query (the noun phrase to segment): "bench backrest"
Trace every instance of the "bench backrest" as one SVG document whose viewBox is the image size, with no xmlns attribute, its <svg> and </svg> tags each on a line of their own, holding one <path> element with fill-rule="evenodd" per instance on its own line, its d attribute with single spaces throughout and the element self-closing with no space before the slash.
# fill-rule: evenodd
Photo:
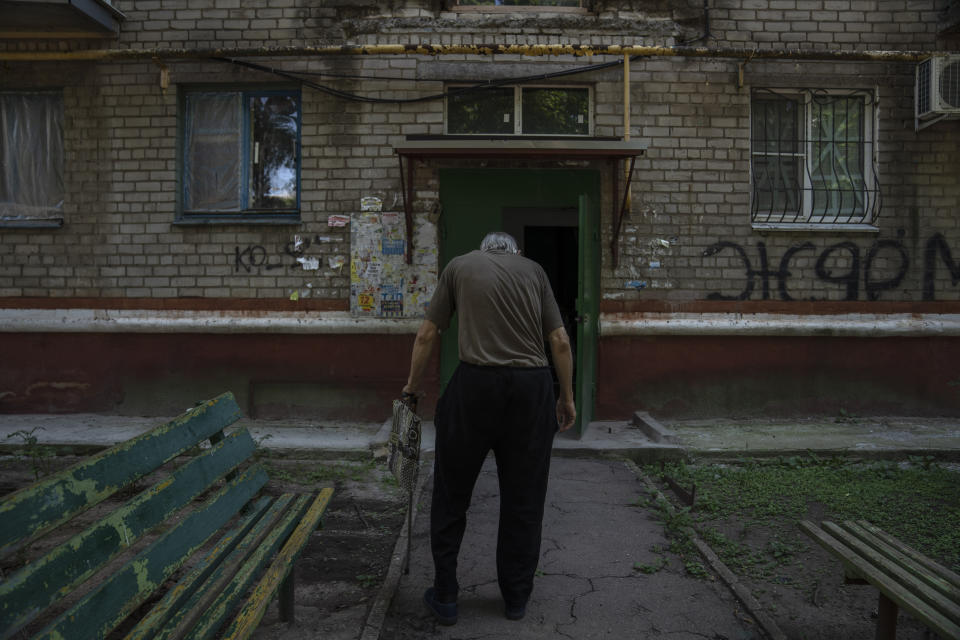
<svg viewBox="0 0 960 640">
<path fill-rule="evenodd" d="M 255 451 L 255 444 L 245 428 L 224 437 L 223 430 L 241 416 L 233 395 L 227 392 L 171 421 L 5 498 L 0 504 L 3 550 L 9 553 L 73 518 L 206 440 L 216 443 L 69 540 L 7 578 L 0 586 L 0 637 L 9 637 L 77 586 L 93 576 L 121 552 L 212 487 L 222 485 L 203 505 L 191 511 L 128 564 L 112 572 L 107 582 L 113 584 L 112 590 L 100 587 L 53 623 L 49 630 L 57 633 L 81 605 L 103 612 L 105 624 L 115 624 L 162 582 L 216 531 L 226 523 L 266 484 L 266 473 L 257 465 L 235 478 L 232 474 Z"/>
<path fill-rule="evenodd" d="M 3 498 L 0 504 L 0 557 L 5 557 L 36 537 L 99 503 L 189 449 L 219 433 L 240 417 L 240 412 L 232 393 L 229 392 L 192 409 L 175 419 L 135 438 L 108 449 L 74 466 Z"/>
</svg>

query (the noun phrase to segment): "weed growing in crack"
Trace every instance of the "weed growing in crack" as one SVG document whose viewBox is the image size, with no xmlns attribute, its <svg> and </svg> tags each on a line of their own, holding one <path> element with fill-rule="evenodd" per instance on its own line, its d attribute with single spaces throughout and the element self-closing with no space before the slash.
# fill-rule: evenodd
<svg viewBox="0 0 960 640">
<path fill-rule="evenodd" d="M 34 480 L 38 480 L 52 471 L 53 467 L 53 458 L 57 455 L 53 446 L 39 444 L 35 432 L 43 427 L 35 427 L 29 430 L 18 430 L 7 435 L 5 439 L 19 438 L 22 448 L 17 450 L 14 455 L 19 460 L 28 460 L 34 475 Z"/>
<path fill-rule="evenodd" d="M 655 560 L 652 564 L 634 563 L 633 569 L 642 573 L 650 575 L 658 572 L 668 564 L 667 558 L 661 556 Z"/>
<path fill-rule="evenodd" d="M 658 494 L 647 503 L 656 511 L 658 518 L 663 525 L 665 534 L 669 541 L 669 551 L 678 556 L 688 574 L 694 577 L 705 579 L 711 575 L 700 561 L 698 551 L 694 543 L 693 522 L 689 508 L 677 509 L 672 507 L 662 495 Z M 656 570 L 662 569 L 667 563 L 664 558 L 663 562 Z M 648 573 L 636 565 L 635 569 Z"/>
</svg>

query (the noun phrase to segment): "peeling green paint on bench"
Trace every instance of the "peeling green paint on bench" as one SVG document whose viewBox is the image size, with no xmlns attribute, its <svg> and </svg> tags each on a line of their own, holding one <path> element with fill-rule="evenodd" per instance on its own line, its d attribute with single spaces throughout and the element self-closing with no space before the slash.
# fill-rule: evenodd
<svg viewBox="0 0 960 640">
<path fill-rule="evenodd" d="M 158 483 L 109 515 L 0 584 L 0 629 L 19 628 L 26 624 L 39 612 L 93 574 L 102 565 L 136 542 L 143 535 L 203 492 L 209 485 L 211 479 L 222 476 L 249 456 L 256 447 L 247 430 L 243 430 L 229 436 Z"/>
<path fill-rule="evenodd" d="M 223 634 L 224 640 L 240 639 L 249 637 L 257 627 L 269 603 L 278 592 L 310 535 L 318 526 L 322 516 L 332 496 L 332 489 L 323 489 L 309 507 L 305 515 L 301 518 L 300 523 L 269 568 L 231 625 Z"/>
<path fill-rule="evenodd" d="M 108 580 L 62 615 L 36 637 L 51 639 L 103 637 L 136 608 L 220 528 L 267 483 L 267 475 L 261 467 L 255 466 L 224 487 L 208 500 L 203 507 L 193 512 L 117 572 Z"/>
<path fill-rule="evenodd" d="M 92 525 L 71 526 L 71 532 L 85 528 L 0 582 L 0 639 L 24 637 L 45 626 L 34 638 L 77 640 L 108 636 L 136 610 L 143 620 L 129 620 L 131 639 L 154 637 L 156 629 L 180 637 L 194 633 L 215 634 L 238 607 L 253 582 L 260 581 L 255 593 L 275 594 L 277 590 L 262 585 L 274 579 L 279 561 L 286 576 L 329 500 L 332 489 L 324 489 L 319 496 L 256 496 L 268 482 L 266 471 L 252 460 L 256 445 L 245 428 L 224 435 L 224 428 L 235 421 L 240 413 L 231 394 L 225 394 L 170 422 L 0 501 L 0 514 L 14 514 L 20 538 L 4 529 L 7 550 L 20 548 L 49 530 L 63 531 L 71 518 L 150 473 L 151 486 L 117 506 L 102 504 L 106 515 Z M 163 595 L 163 589 L 189 559 L 192 569 Z M 281 610 L 292 612 L 293 592 L 289 588 L 280 592 Z M 177 458 L 178 454 L 207 442 L 213 444 L 194 456 Z M 156 596 L 159 600 L 140 613 L 140 607 Z M 23 516 L 29 509 L 37 510 L 37 518 Z M 71 597 L 80 588 L 93 590 Z M 267 565 L 271 567 L 266 577 L 260 576 Z"/>
<path fill-rule="evenodd" d="M 214 601 L 205 610 L 195 626 L 191 629 L 190 636 L 192 640 L 200 640 L 211 638 L 222 625 L 237 603 L 250 587 L 260 572 L 277 551 L 296 526 L 307 507 L 309 496 L 298 496 L 290 509 L 286 512 L 261 545 L 256 548 L 244 561 L 240 568 Z"/>
<path fill-rule="evenodd" d="M 100 453 L 62 472 L 6 497 L 0 505 L 0 520 L 5 524 L 0 531 L 0 557 L 8 555 L 30 540 L 91 507 L 205 439 L 209 438 L 240 418 L 240 411 L 232 393 L 228 392 L 196 407 L 177 418 L 135 438 Z"/>
<path fill-rule="evenodd" d="M 159 602 L 153 606 L 149 613 L 125 636 L 126 640 L 146 640 L 157 637 L 157 632 L 175 616 L 182 616 L 188 613 L 183 607 L 193 595 L 210 583 L 215 583 L 219 572 L 232 565 L 234 555 L 239 546 L 252 535 L 254 527 L 258 529 L 266 526 L 272 519 L 270 513 L 279 509 L 283 509 L 289 501 L 275 501 L 265 496 L 255 502 L 238 525 L 221 537 L 213 547 L 190 573 L 169 590 Z"/>
</svg>

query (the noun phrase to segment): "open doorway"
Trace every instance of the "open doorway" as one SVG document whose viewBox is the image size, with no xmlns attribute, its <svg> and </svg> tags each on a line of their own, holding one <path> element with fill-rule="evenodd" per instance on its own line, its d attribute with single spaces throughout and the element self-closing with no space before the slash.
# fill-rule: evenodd
<svg viewBox="0 0 960 640">
<path fill-rule="evenodd" d="M 591 421 L 596 377 L 596 336 L 600 262 L 599 231 L 600 173 L 594 170 L 481 168 L 477 169 L 439 169 L 439 190 L 442 213 L 438 227 L 441 269 L 454 257 L 476 249 L 487 232 L 501 229 L 516 238 L 525 254 L 541 264 L 551 280 L 574 351 L 575 365 L 575 391 L 578 419 L 570 437 L 578 437 Z M 455 324 L 441 338 L 440 383 L 444 386 L 460 361 Z"/>
<path fill-rule="evenodd" d="M 578 208 L 524 207 L 505 207 L 502 213 L 504 230 L 515 237 L 524 255 L 542 266 L 548 277 L 563 320 L 564 326 L 571 341 L 572 353 L 577 354 L 577 302 L 579 279 L 579 251 Z M 550 350 L 546 348 L 548 359 L 552 360 Z M 573 376 L 576 385 L 576 369 Z"/>
</svg>

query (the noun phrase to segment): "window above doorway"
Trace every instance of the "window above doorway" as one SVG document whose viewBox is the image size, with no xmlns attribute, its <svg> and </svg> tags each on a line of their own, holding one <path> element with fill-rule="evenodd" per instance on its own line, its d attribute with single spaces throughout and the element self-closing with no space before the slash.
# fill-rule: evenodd
<svg viewBox="0 0 960 640">
<path fill-rule="evenodd" d="M 755 228 L 818 229 L 844 228 L 874 230 L 880 207 L 880 191 L 876 165 L 876 94 L 868 91 L 780 90 L 756 90 L 751 98 L 751 220 Z"/>
<path fill-rule="evenodd" d="M 179 166 L 180 192 L 180 222 L 271 222 L 299 222 L 301 128 L 300 123 L 301 101 L 298 89 L 236 89 L 186 88 L 180 92 L 180 136 L 181 154 Z"/>
<path fill-rule="evenodd" d="M 535 85 L 531 86 L 509 86 L 465 92 L 457 92 L 457 87 L 449 88 L 450 94 L 446 100 L 445 131 L 446 135 L 515 136 L 589 136 L 592 132 L 592 106 L 591 91 L 589 87 L 551 87 Z"/>
</svg>

